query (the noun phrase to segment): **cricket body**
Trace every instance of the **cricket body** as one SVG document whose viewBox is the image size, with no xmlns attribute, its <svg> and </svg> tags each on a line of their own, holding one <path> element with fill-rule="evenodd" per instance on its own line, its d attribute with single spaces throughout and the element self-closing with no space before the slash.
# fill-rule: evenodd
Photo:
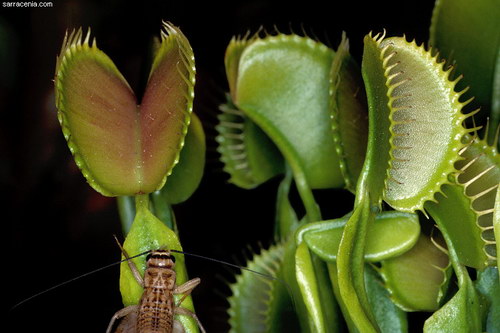
<svg viewBox="0 0 500 333">
<path fill-rule="evenodd" d="M 106 333 L 111 333 L 115 322 L 118 318 L 124 318 L 114 333 L 183 333 L 184 329 L 181 323 L 174 318 L 174 315 L 187 315 L 192 317 L 197 323 L 202 333 L 206 333 L 203 327 L 195 314 L 189 310 L 180 306 L 183 301 L 200 282 L 199 278 L 192 279 L 179 286 L 176 286 L 175 259 L 168 250 L 154 250 L 148 256 L 143 279 L 135 265 L 131 260 L 128 260 L 128 264 L 137 282 L 143 286 L 144 290 L 139 304 L 128 306 L 115 313 L 108 326 Z M 174 294 L 181 294 L 183 295 L 177 303 L 175 303 Z M 125 258 L 129 259 L 128 253 L 120 246 Z"/>
</svg>

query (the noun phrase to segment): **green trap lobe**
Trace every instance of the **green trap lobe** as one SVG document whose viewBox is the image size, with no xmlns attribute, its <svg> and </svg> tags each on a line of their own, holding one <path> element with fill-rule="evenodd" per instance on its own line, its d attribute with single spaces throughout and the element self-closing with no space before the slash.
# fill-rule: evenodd
<svg viewBox="0 0 500 333">
<path fill-rule="evenodd" d="M 70 142 L 70 148 L 74 154 L 77 163 L 91 183 L 99 183 L 102 192 L 114 191 L 115 187 L 119 187 L 121 191 L 134 192 L 138 191 L 137 185 L 138 175 L 135 168 L 138 160 L 137 144 L 138 138 L 134 130 L 138 117 L 137 107 L 135 97 L 131 89 L 108 57 L 96 49 L 84 49 L 68 60 L 64 67 L 64 71 L 59 80 L 63 83 L 61 92 L 64 109 L 60 115 L 63 125 L 66 129 L 65 136 Z M 137 182 L 130 182 L 131 177 Z"/>
</svg>

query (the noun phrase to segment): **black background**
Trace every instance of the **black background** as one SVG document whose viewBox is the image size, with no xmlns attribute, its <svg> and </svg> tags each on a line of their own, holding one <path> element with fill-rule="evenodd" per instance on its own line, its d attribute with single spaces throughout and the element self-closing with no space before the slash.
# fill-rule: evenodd
<svg viewBox="0 0 500 333">
<path fill-rule="evenodd" d="M 389 35 L 405 35 L 420 42 L 427 41 L 433 1 L 325 1 L 285 2 L 255 1 L 229 2 L 207 1 L 199 3 L 184 1 L 55 1 L 52 8 L 0 8 L 0 23 L 7 33 L 7 44 L 1 45 L 0 106 L 0 170 L 2 243 L 6 245 L 3 255 L 4 296 L 11 332 L 104 332 L 112 313 L 122 307 L 118 286 L 118 265 L 46 293 L 10 311 L 12 305 L 44 289 L 117 260 L 121 255 L 111 235 L 122 235 L 114 199 L 102 197 L 87 185 L 74 163 L 58 124 L 53 99 L 53 78 L 56 58 L 66 29 L 90 26 L 100 48 L 110 56 L 136 91 L 142 90 L 142 77 L 148 70 L 145 59 L 151 37 L 159 34 L 162 19 L 179 26 L 190 41 L 195 53 L 197 70 L 195 110 L 205 124 L 208 151 L 205 175 L 200 188 L 187 202 L 175 207 L 184 250 L 236 263 L 243 263 L 249 248 L 257 249 L 272 242 L 274 203 L 278 180 L 273 180 L 252 191 L 242 190 L 228 183 L 215 149 L 214 128 L 218 102 L 223 102 L 223 93 L 227 88 L 223 65 L 225 48 L 232 36 L 256 31 L 261 25 L 272 32 L 275 27 L 284 32 L 305 30 L 307 34 L 336 47 L 344 30 L 350 40 L 351 52 L 360 63 L 364 34 L 387 30 Z M 223 281 L 231 279 L 231 272 L 227 267 L 187 257 L 189 276 L 202 278 L 202 284 L 193 292 L 197 312 L 208 332 L 227 332 L 224 298 L 230 294 Z M 352 208 L 352 195 L 340 190 L 316 192 L 326 218 L 338 217 Z"/>
</svg>

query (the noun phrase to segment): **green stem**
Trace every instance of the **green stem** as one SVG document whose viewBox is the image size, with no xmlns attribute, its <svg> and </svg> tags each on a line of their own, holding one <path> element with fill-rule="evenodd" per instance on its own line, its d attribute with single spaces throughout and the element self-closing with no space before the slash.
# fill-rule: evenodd
<svg viewBox="0 0 500 333">
<path fill-rule="evenodd" d="M 136 212 L 135 207 L 135 201 L 134 197 L 130 196 L 118 196 L 117 199 L 117 203 L 120 220 L 121 222 L 123 235 L 127 235 L 131 227 L 135 217 Z"/>
<path fill-rule="evenodd" d="M 289 200 L 289 194 L 293 178 L 293 174 L 291 169 L 288 164 L 285 163 L 286 167 L 285 171 L 285 175 L 278 188 L 277 194 L 276 207 L 275 236 L 275 239 L 283 241 L 287 239 L 296 230 L 299 225 L 299 222 L 296 214 Z"/>
<path fill-rule="evenodd" d="M 338 280 L 339 290 L 342 300 L 349 312 L 351 318 L 355 320 L 356 327 L 362 332 L 378 332 L 379 330 L 375 319 L 371 309 L 365 287 L 364 274 L 364 250 L 368 225 L 373 222 L 375 215 L 371 208 L 371 203 L 366 193 L 357 193 L 362 199 L 358 201 L 353 213 L 349 219 L 345 226 L 343 235 L 341 240 L 337 257 Z"/>
<path fill-rule="evenodd" d="M 316 202 L 314 196 L 310 187 L 307 181 L 306 176 L 302 170 L 296 166 L 295 167 L 292 165 L 293 172 L 296 186 L 306 211 L 306 218 L 308 222 L 322 221 L 321 213 L 319 207 Z"/>
<path fill-rule="evenodd" d="M 154 214 L 158 218 L 171 229 L 178 233 L 174 212 L 171 205 L 165 200 L 165 196 L 162 195 L 160 191 L 149 194 L 152 205 L 152 210 Z"/>
<path fill-rule="evenodd" d="M 143 210 L 145 210 L 149 211 L 149 195 L 147 194 L 140 194 L 142 195 L 137 195 L 135 196 L 136 212 Z"/>
</svg>

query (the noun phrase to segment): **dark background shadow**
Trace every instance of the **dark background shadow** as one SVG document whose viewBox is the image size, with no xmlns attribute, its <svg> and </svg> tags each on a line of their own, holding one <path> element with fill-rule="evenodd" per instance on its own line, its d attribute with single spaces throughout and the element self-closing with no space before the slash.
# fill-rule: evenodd
<svg viewBox="0 0 500 333">
<path fill-rule="evenodd" d="M 225 49 L 232 36 L 256 31 L 261 25 L 271 31 L 276 27 L 283 32 L 306 30 L 307 34 L 336 47 L 343 31 L 347 31 L 353 56 L 361 63 L 363 37 L 372 30 L 378 32 L 385 28 L 389 35 L 406 35 L 421 42 L 427 41 L 433 1 L 372 1 L 361 4 L 357 2 L 313 1 L 293 3 L 289 1 L 247 1 L 228 3 L 207 0 L 200 4 L 184 1 L 148 1 L 128 3 L 116 0 L 100 1 L 56 1 L 51 8 L 6 8 L 0 3 L 0 113 L 0 178 L 2 193 L 3 236 L 7 238 L 3 269 L 7 277 L 7 307 L 51 286 L 118 260 L 120 253 L 112 237 L 113 233 L 122 236 L 114 199 L 102 197 L 87 185 L 74 163 L 58 124 L 53 99 L 53 79 L 55 63 L 66 29 L 90 26 L 100 48 L 110 56 L 135 90 L 140 92 L 144 74 L 148 72 L 146 57 L 151 37 L 159 34 L 162 20 L 168 20 L 179 26 L 190 41 L 196 55 L 197 75 L 195 110 L 206 126 L 208 152 L 205 176 L 199 189 L 189 201 L 175 208 L 184 250 L 236 263 L 243 263 L 249 249 L 272 243 L 274 204 L 277 179 L 251 191 L 242 190 L 228 183 L 215 151 L 214 128 L 218 102 L 222 102 L 226 84 L 223 63 Z M 104 332 L 111 315 L 122 306 L 118 288 L 119 267 L 116 266 L 44 294 L 7 313 L 14 332 Z M 193 258 L 186 258 L 190 277 L 201 277 L 202 283 L 193 294 L 198 314 L 208 332 L 227 332 L 224 297 L 230 294 L 223 281 L 231 279 L 231 269 Z M 341 217 L 352 205 L 352 196 L 340 190 L 317 192 L 318 198 L 326 208 L 325 217 Z"/>
</svg>

